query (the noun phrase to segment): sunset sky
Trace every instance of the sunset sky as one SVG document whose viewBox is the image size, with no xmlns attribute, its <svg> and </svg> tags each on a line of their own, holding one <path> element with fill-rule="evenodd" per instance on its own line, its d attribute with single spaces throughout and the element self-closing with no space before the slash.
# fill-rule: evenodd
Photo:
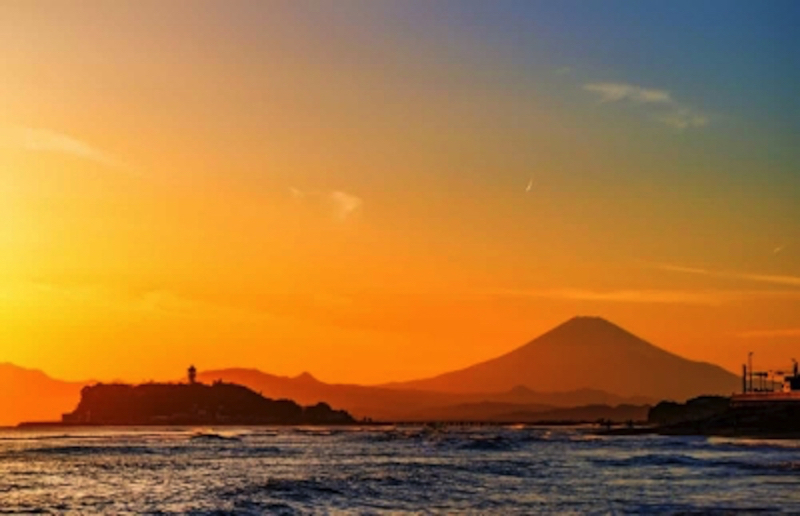
<svg viewBox="0 0 800 516">
<path fill-rule="evenodd" d="M 752 350 L 757 366 L 781 367 L 800 355 L 800 3 L 793 1 L 553 1 L 334 1 L 24 1 L 0 2 L 0 359 L 66 379 L 167 379 L 180 377 L 190 362 L 202 369 L 244 365 L 287 376 L 309 371 L 324 381 L 370 383 L 424 377 L 501 355 L 575 315 L 601 315 L 665 349 L 736 370 Z"/>
</svg>

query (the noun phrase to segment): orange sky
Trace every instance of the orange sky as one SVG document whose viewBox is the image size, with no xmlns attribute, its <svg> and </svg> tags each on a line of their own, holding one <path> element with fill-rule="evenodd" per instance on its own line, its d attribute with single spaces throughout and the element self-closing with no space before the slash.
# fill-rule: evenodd
<svg viewBox="0 0 800 516">
<path fill-rule="evenodd" d="M 131 2 L 61 5 L 31 1 L 0 5 L 0 256 L 0 360 L 37 368 L 66 379 L 162 379 L 180 377 L 189 361 L 201 368 L 251 366 L 280 375 L 310 371 L 328 382 L 379 382 L 427 376 L 502 354 L 576 314 L 601 315 L 668 350 L 736 370 L 750 349 L 764 365 L 784 366 L 800 351 L 800 190 L 798 144 L 750 90 L 720 90 L 724 73 L 754 76 L 748 60 L 712 76 L 687 77 L 679 71 L 700 65 L 692 61 L 660 64 L 631 62 L 623 52 L 606 62 L 591 52 L 592 42 L 576 36 L 568 50 L 555 51 L 546 34 L 518 46 L 500 37 L 513 28 L 461 26 L 458 3 L 428 13 L 424 5 L 323 8 L 239 2 L 229 11 L 212 2 Z M 784 85 L 769 83 L 774 99 Z M 712 46 L 699 48 L 711 60 Z"/>
</svg>

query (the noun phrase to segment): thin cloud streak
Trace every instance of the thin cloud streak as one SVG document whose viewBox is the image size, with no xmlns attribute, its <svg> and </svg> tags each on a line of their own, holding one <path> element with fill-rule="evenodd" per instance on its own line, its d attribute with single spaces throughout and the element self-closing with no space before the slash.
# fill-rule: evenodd
<svg viewBox="0 0 800 516">
<path fill-rule="evenodd" d="M 787 329 L 757 330 L 739 333 L 737 336 L 744 339 L 762 339 L 800 337 L 800 328 L 791 328 Z"/>
<path fill-rule="evenodd" d="M 51 152 L 69 155 L 101 164 L 111 168 L 122 169 L 129 169 L 128 165 L 113 155 L 95 147 L 88 143 L 64 134 L 48 130 L 23 127 L 7 130 L 7 143 L 31 152 Z"/>
<path fill-rule="evenodd" d="M 704 127 L 709 124 L 709 119 L 703 115 L 695 113 L 685 108 L 680 108 L 673 112 L 665 115 L 658 116 L 657 119 L 658 120 L 666 125 L 679 130 L 690 128 Z"/>
<path fill-rule="evenodd" d="M 719 306 L 724 304 L 757 300 L 772 299 L 800 300 L 800 292 L 790 291 L 748 290 L 723 290 L 719 289 L 697 290 L 638 289 L 600 290 L 570 288 L 560 289 L 528 290 L 502 290 L 493 293 L 493 296 L 547 299 L 553 300 L 616 303 L 687 305 L 704 306 Z"/>
<path fill-rule="evenodd" d="M 219 318 L 226 319 L 256 320 L 273 317 L 272 313 L 252 309 L 217 303 L 181 294 L 170 289 L 155 289 L 136 292 L 99 284 L 88 284 L 66 285 L 44 282 L 24 282 L 11 291 L 0 290 L 0 300 L 12 301 L 16 304 L 35 306 L 41 309 L 43 313 L 61 313 L 60 307 L 67 307 L 71 310 L 77 307 L 95 314 L 103 312 L 126 316 L 157 318 L 173 318 L 206 320 Z"/>
<path fill-rule="evenodd" d="M 706 269 L 692 267 L 688 267 L 669 264 L 655 264 L 654 266 L 658 269 L 674 272 L 702 275 L 709 275 L 713 273 Z"/>
<path fill-rule="evenodd" d="M 671 103 L 672 99 L 669 92 L 664 90 L 650 89 L 643 88 L 635 85 L 620 83 L 588 83 L 583 86 L 584 90 L 599 94 L 601 98 L 601 102 L 616 102 L 624 100 L 640 103 Z"/>
<path fill-rule="evenodd" d="M 776 275 L 722 271 L 716 271 L 698 268 L 686 267 L 667 264 L 655 264 L 654 267 L 661 270 L 687 274 L 701 275 L 713 277 L 742 280 L 794 287 L 800 287 L 800 277 L 783 275 Z"/>
<path fill-rule="evenodd" d="M 709 118 L 703 114 L 695 111 L 675 100 L 669 91 L 665 90 L 648 88 L 626 83 L 587 83 L 583 85 L 583 89 L 592 93 L 599 95 L 601 103 L 610 103 L 627 102 L 639 105 L 649 105 L 661 108 L 655 112 L 655 119 L 668 126 L 678 130 L 703 127 L 710 123 Z"/>
<path fill-rule="evenodd" d="M 800 300 L 800 292 L 768 291 L 714 290 L 671 290 L 649 289 L 627 289 L 603 291 L 587 289 L 564 288 L 564 289 L 528 290 L 506 290 L 495 292 L 495 296 L 548 299 L 553 300 L 617 303 L 652 304 L 697 305 L 702 306 L 717 306 L 729 303 L 760 299 L 793 299 Z"/>
<path fill-rule="evenodd" d="M 663 304 L 710 305 L 710 306 L 722 304 L 724 301 L 718 293 L 699 292 L 675 290 L 628 290 L 600 291 L 568 289 L 549 292 L 550 296 L 559 299 L 582 301 L 592 301 L 618 303 Z"/>
</svg>

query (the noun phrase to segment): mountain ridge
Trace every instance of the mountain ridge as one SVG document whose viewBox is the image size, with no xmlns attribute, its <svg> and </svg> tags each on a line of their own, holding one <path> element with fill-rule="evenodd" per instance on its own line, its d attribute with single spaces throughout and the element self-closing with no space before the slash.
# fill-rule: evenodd
<svg viewBox="0 0 800 516">
<path fill-rule="evenodd" d="M 318 381 L 310 382 L 293 377 L 272 375 L 253 369 L 232 368 L 199 372 L 198 379 L 209 383 L 219 380 L 241 384 L 272 398 L 289 398 L 303 404 L 312 404 L 322 401 L 346 410 L 356 417 L 390 421 L 430 419 L 437 410 L 462 404 L 488 402 L 563 407 L 596 404 L 618 405 L 623 404 L 648 404 L 659 400 L 641 397 L 626 398 L 596 390 L 587 389 L 573 392 L 540 393 L 524 388 L 498 392 L 484 392 L 464 394 L 439 392 L 415 389 L 398 389 L 350 384 L 330 384 Z"/>
<path fill-rule="evenodd" d="M 684 400 L 702 394 L 729 394 L 737 390 L 740 382 L 737 376 L 716 365 L 687 359 L 651 344 L 632 333 L 600 317 L 579 316 L 568 320 L 529 342 L 505 354 L 471 366 L 424 379 L 381 385 L 388 388 L 434 390 L 440 392 L 466 393 L 478 390 L 496 392 L 522 385 L 539 392 L 550 392 L 556 385 L 562 390 L 598 389 L 624 397 L 641 396 L 650 398 Z"/>
<path fill-rule="evenodd" d="M 6 362 L 0 365 L 0 392 L 13 393 L 13 396 L 0 396 L 0 426 L 13 426 L 23 421 L 34 420 L 59 420 L 64 412 L 72 410 L 79 400 L 81 388 L 88 384 L 83 382 L 72 382 L 60 380 L 51 377 L 41 370 L 23 367 Z"/>
</svg>

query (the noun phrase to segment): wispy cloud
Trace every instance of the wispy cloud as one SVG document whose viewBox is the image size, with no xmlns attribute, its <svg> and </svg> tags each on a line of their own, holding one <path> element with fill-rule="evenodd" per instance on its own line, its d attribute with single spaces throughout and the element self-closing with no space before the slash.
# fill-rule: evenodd
<svg viewBox="0 0 800 516">
<path fill-rule="evenodd" d="M 343 191 L 334 191 L 329 194 L 329 196 L 335 208 L 336 215 L 339 219 L 344 220 L 360 209 L 363 204 L 363 200 L 361 198 Z"/>
<path fill-rule="evenodd" d="M 566 288 L 564 289 L 530 290 L 509 290 L 497 292 L 500 295 L 514 297 L 538 298 L 556 300 L 619 303 L 664 304 L 717 305 L 726 302 L 717 292 L 702 292 L 675 290 L 665 290 L 649 289 L 639 290 L 635 289 L 609 290 L 604 291 L 598 290 Z"/>
<path fill-rule="evenodd" d="M 737 274 L 733 273 L 726 276 L 730 277 L 753 281 L 787 286 L 800 287 L 800 277 L 795 276 L 781 275 L 751 274 Z"/>
<path fill-rule="evenodd" d="M 89 314 L 110 313 L 122 317 L 143 317 L 149 319 L 194 319 L 198 320 L 221 319 L 256 320 L 271 317 L 271 313 L 250 308 L 223 304 L 168 289 L 155 289 L 133 292 L 128 289 L 98 284 L 65 284 L 35 281 L 17 284 L 14 289 L 0 290 L 0 301 L 12 302 L 17 306 L 36 306 L 43 313 L 60 314 L 72 314 L 77 309 Z"/>
<path fill-rule="evenodd" d="M 558 75 L 565 75 L 569 74 L 573 72 L 573 68 L 568 66 L 564 66 L 559 68 L 555 70 L 555 74 Z"/>
<path fill-rule="evenodd" d="M 669 113 L 657 116 L 658 120 L 667 125 L 676 129 L 683 130 L 681 129 L 703 127 L 709 124 L 709 120 L 707 116 L 694 112 L 687 108 L 679 108 Z"/>
<path fill-rule="evenodd" d="M 654 110 L 653 114 L 655 119 L 668 126 L 679 130 L 702 127 L 708 125 L 710 121 L 707 116 L 675 100 L 669 91 L 660 89 L 646 88 L 636 85 L 625 83 L 588 83 L 583 85 L 583 89 L 599 96 L 601 103 L 627 102 L 639 105 L 649 105 Z"/>
<path fill-rule="evenodd" d="M 634 85 L 622 83 L 588 83 L 583 86 L 585 90 L 598 94 L 601 98 L 601 102 L 615 102 L 625 100 L 641 103 L 671 103 L 672 99 L 668 91 L 655 89 L 648 89 Z"/>
<path fill-rule="evenodd" d="M 760 299 L 789 299 L 800 300 L 800 292 L 789 291 L 751 290 L 727 290 L 717 289 L 695 290 L 643 289 L 598 290 L 573 288 L 562 288 L 560 289 L 526 290 L 503 290 L 492 293 L 496 296 L 547 299 L 551 300 L 641 304 L 662 304 L 716 306 L 732 303 Z"/>
<path fill-rule="evenodd" d="M 340 220 L 346 220 L 360 210 L 363 205 L 363 199 L 350 193 L 338 190 L 324 192 L 306 191 L 294 187 L 290 187 L 289 192 L 294 199 L 301 201 L 308 199 L 312 199 L 325 205 L 330 209 L 335 217 Z"/>
<path fill-rule="evenodd" d="M 65 154 L 95 162 L 112 168 L 123 169 L 129 169 L 128 165 L 113 155 L 102 150 L 86 142 L 68 135 L 49 130 L 24 127 L 15 127 L 3 131 L 6 144 L 33 152 L 48 152 Z"/>
<path fill-rule="evenodd" d="M 183 294 L 167 289 L 157 289 L 144 292 L 129 299 L 127 309 L 151 317 L 157 317 L 195 319 L 211 319 L 216 318 L 254 321 L 266 318 L 273 317 L 272 313 L 246 307 L 223 304 Z"/>
<path fill-rule="evenodd" d="M 662 264 L 652 264 L 655 268 L 667 271 L 683 273 L 689 274 L 706 275 L 712 274 L 712 272 L 706 269 L 694 267 L 689 267 L 670 264 Z"/>
<path fill-rule="evenodd" d="M 654 289 L 638 290 L 624 290 L 602 291 L 567 289 L 548 292 L 551 297 L 563 299 L 585 301 L 595 301 L 621 303 L 668 304 L 716 305 L 724 302 L 717 292 L 700 292 L 676 290 L 658 290 Z"/>
<path fill-rule="evenodd" d="M 778 246 L 773 249 L 773 254 L 776 255 L 781 253 L 786 247 L 786 245 L 784 244 L 779 246 Z"/>
<path fill-rule="evenodd" d="M 729 271 L 719 271 L 668 264 L 653 264 L 655 268 L 666 271 L 688 274 L 701 275 L 715 277 L 765 283 L 776 285 L 795 287 L 800 287 L 800 277 L 788 275 L 777 275 L 741 272 Z"/>
<path fill-rule="evenodd" d="M 800 337 L 800 328 L 791 328 L 787 329 L 779 329 L 757 330 L 743 332 L 736 335 L 740 338 L 749 339 L 762 339 Z"/>
</svg>

